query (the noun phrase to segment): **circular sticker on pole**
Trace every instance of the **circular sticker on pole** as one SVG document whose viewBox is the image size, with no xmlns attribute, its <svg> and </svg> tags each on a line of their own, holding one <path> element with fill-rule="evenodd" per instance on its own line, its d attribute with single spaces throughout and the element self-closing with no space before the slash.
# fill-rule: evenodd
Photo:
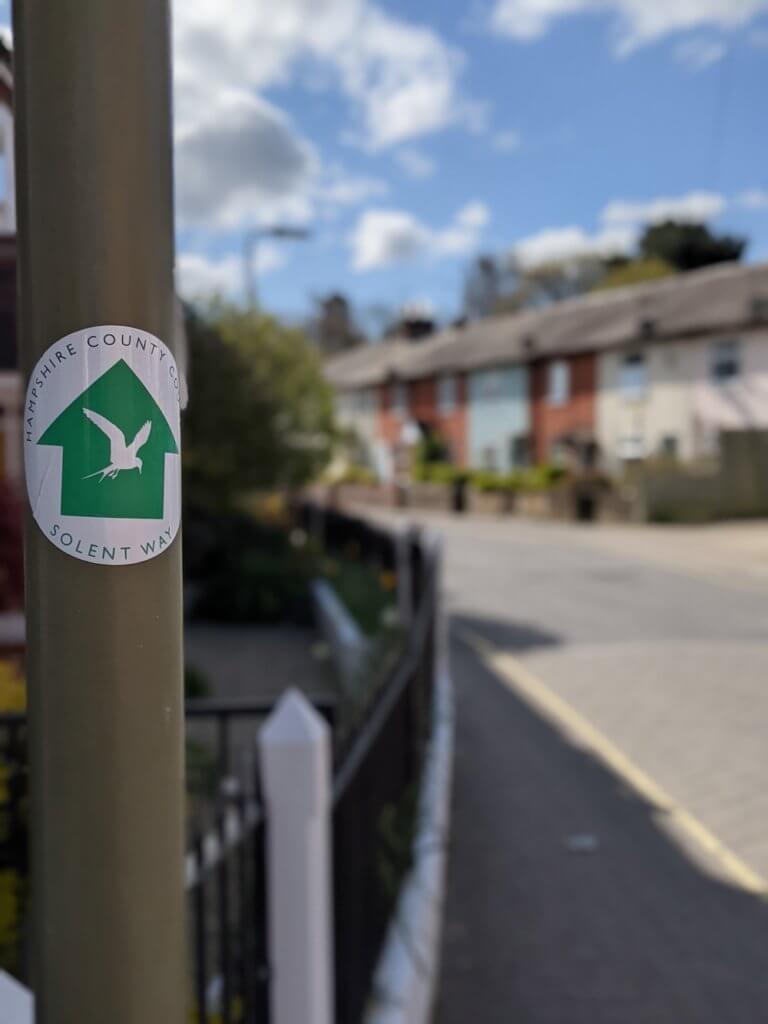
<svg viewBox="0 0 768 1024">
<path fill-rule="evenodd" d="M 96 564 L 117 566 L 139 563 L 164 553 L 175 537 L 180 523 L 180 390 L 178 369 L 170 349 L 157 337 L 133 327 L 107 325 L 80 330 L 53 344 L 39 360 L 29 380 L 24 413 L 25 470 L 28 495 L 35 521 L 52 544 L 73 557 Z"/>
</svg>

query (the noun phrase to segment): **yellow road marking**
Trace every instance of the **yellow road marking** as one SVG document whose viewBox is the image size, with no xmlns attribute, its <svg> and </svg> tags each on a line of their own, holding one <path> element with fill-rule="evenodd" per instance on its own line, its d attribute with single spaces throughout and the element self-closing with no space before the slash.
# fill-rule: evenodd
<svg viewBox="0 0 768 1024">
<path fill-rule="evenodd" d="M 458 635 L 506 685 L 559 729 L 587 749 L 637 793 L 716 861 L 733 882 L 744 890 L 757 894 L 768 894 L 768 882 L 719 840 L 705 825 L 678 803 L 658 784 L 628 758 L 619 748 L 584 717 L 537 678 L 518 658 L 501 650 L 472 630 L 461 628 Z"/>
</svg>

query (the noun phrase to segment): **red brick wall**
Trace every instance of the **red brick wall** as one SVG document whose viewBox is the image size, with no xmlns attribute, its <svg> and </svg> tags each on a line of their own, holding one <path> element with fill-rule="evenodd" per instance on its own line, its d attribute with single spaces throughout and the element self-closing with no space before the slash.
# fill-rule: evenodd
<svg viewBox="0 0 768 1024">
<path fill-rule="evenodd" d="M 464 466 L 466 457 L 466 376 L 457 374 L 456 401 L 451 412 L 441 412 L 438 407 L 438 390 L 436 378 L 427 378 L 412 382 L 410 386 L 410 409 L 412 417 L 422 423 L 429 425 L 450 447 L 453 462 L 457 465 Z"/>
<path fill-rule="evenodd" d="M 534 458 L 537 463 L 550 461 L 552 444 L 567 435 L 577 433 L 594 436 L 595 424 L 596 359 L 592 352 L 566 357 L 570 367 L 570 396 L 567 402 L 559 406 L 550 405 L 548 401 L 548 383 L 549 365 L 556 360 L 543 360 L 532 363 L 530 373 L 531 416 Z"/>
<path fill-rule="evenodd" d="M 393 386 L 389 382 L 378 386 L 378 400 L 379 404 L 378 423 L 378 437 L 390 445 L 398 443 L 403 420 L 399 415 L 394 415 L 391 410 Z"/>
<path fill-rule="evenodd" d="M 452 413 L 442 414 L 437 407 L 437 383 L 435 378 L 426 378 L 408 382 L 408 418 L 428 425 L 449 443 L 454 461 L 459 466 L 465 466 L 466 453 L 466 375 L 457 376 L 456 402 Z M 388 445 L 399 442 L 403 418 L 392 413 L 392 385 L 388 383 L 379 387 L 379 435 Z"/>
</svg>

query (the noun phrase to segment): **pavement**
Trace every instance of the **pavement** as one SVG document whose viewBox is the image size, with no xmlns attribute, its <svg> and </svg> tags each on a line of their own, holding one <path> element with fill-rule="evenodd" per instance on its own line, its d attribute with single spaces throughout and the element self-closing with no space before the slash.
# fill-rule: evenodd
<svg viewBox="0 0 768 1024">
<path fill-rule="evenodd" d="M 423 520 L 446 540 L 446 592 L 453 619 L 453 669 L 458 698 L 457 755 L 448 893 L 437 1024 L 686 1024 L 768 1022 L 768 906 L 765 900 L 768 875 L 768 524 L 695 528 L 603 527 L 431 517 Z"/>
<path fill-rule="evenodd" d="M 294 687 L 302 691 L 310 701 L 331 701 L 336 693 L 334 678 L 325 648 L 314 629 L 290 625 L 269 626 L 229 625 L 194 621 L 186 623 L 184 631 L 185 664 L 202 674 L 209 688 L 211 699 L 233 699 L 268 708 L 276 703 L 285 690 Z M 252 773 L 257 731 L 264 717 L 263 711 L 253 715 L 243 714 L 236 717 L 230 725 L 228 736 L 230 768 L 243 778 Z M 211 750 L 217 749 L 218 736 L 216 721 L 211 719 L 187 721 L 186 732 L 188 740 Z"/>
<path fill-rule="evenodd" d="M 268 626 L 227 625 L 194 621 L 186 623 L 184 631 L 185 663 L 201 672 L 210 688 L 212 698 L 275 701 L 288 687 L 297 687 L 311 699 L 328 699 L 334 692 L 333 674 L 325 651 L 315 629 L 290 625 Z"/>
</svg>

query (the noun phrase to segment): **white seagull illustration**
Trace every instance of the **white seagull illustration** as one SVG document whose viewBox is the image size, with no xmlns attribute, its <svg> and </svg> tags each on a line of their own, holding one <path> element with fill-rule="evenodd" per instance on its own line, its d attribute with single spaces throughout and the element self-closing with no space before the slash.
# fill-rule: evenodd
<svg viewBox="0 0 768 1024">
<path fill-rule="evenodd" d="M 110 442 L 110 463 L 104 468 L 86 476 L 85 479 L 100 475 L 99 484 L 107 477 L 114 479 L 120 471 L 136 469 L 141 473 L 143 465 L 142 459 L 138 457 L 138 452 L 148 440 L 152 425 L 151 421 L 146 421 L 136 434 L 129 446 L 122 431 L 105 417 L 87 408 L 83 408 L 83 414 L 101 430 L 108 438 Z"/>
</svg>

